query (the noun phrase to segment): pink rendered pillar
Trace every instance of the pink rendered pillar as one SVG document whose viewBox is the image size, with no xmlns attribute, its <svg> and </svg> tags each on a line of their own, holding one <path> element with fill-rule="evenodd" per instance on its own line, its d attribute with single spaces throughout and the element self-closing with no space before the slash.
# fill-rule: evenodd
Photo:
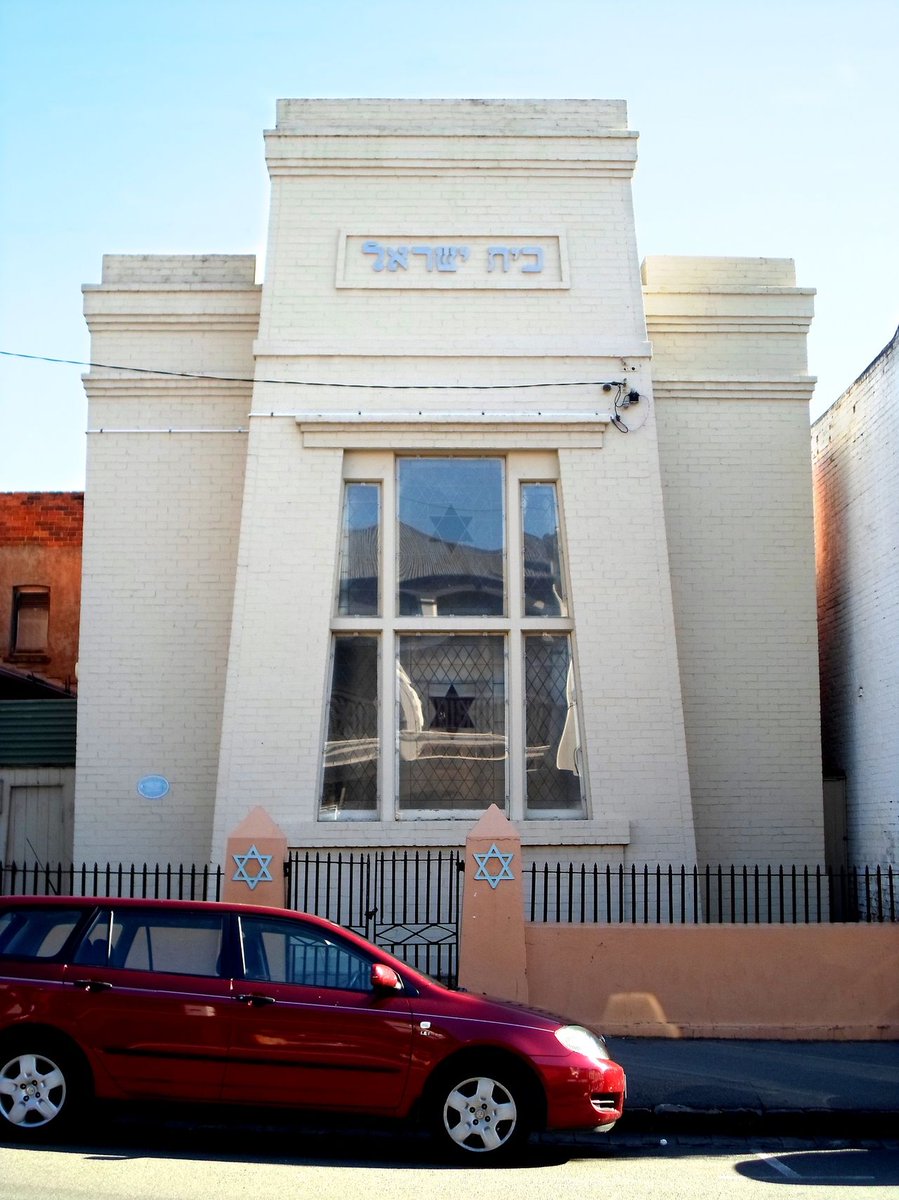
<svg viewBox="0 0 899 1200">
<path fill-rule="evenodd" d="M 282 907 L 286 904 L 286 884 L 284 866 L 287 856 L 287 838 L 263 808 L 257 806 L 236 827 L 227 838 L 224 868 L 223 901 Z"/>
<path fill-rule="evenodd" d="M 491 805 L 466 839 L 466 856 L 460 939 L 459 984 L 470 991 L 487 993 L 503 999 L 526 1002 L 528 998 L 521 846 L 517 830 L 495 804 Z"/>
</svg>

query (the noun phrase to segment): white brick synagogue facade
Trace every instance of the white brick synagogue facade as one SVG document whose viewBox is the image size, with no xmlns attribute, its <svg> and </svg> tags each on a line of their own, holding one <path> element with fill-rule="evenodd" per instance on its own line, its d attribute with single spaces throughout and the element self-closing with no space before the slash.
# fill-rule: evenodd
<svg viewBox="0 0 899 1200">
<path fill-rule="evenodd" d="M 91 369 L 75 857 L 219 861 L 228 831 L 260 804 L 300 848 L 460 845 L 478 812 L 498 797 L 532 855 L 631 863 L 820 861 L 822 837 L 813 556 L 805 340 L 813 302 L 786 260 L 650 259 L 640 274 L 630 199 L 636 144 L 622 101 L 285 101 L 266 140 L 272 191 L 265 283 L 256 286 L 252 258 L 107 256 L 101 284 L 84 289 L 93 360 L 115 366 Z M 377 507 L 377 603 L 365 610 L 339 599 L 353 584 L 347 505 L 363 497 Z M 548 608 L 528 592 L 535 536 L 525 503 L 552 499 L 556 523 L 543 540 L 559 571 Z M 407 478 L 458 480 L 439 515 L 409 534 L 414 489 Z M 487 491 L 466 493 L 460 462 L 497 481 L 498 542 L 478 542 Z M 360 728 L 348 737 L 341 659 L 376 664 L 352 694 Z M 459 601 L 462 561 L 488 563 Z M 492 570 L 502 577 L 492 601 L 482 586 Z"/>
</svg>

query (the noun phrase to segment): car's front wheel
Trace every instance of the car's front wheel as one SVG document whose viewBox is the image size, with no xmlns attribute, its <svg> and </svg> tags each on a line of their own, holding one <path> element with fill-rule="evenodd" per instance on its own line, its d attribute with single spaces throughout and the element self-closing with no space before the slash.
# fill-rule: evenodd
<svg viewBox="0 0 899 1200">
<path fill-rule="evenodd" d="M 29 1039 L 17 1044 L 0 1047 L 0 1137 L 11 1137 L 20 1140 L 34 1140 L 62 1130 L 76 1109 L 78 1093 L 82 1091 L 82 1075 L 72 1054 L 60 1047 L 44 1046 L 38 1038 L 32 1043 Z"/>
<path fill-rule="evenodd" d="M 505 1158 L 520 1151 L 534 1126 L 535 1108 L 532 1091 L 519 1072 L 509 1065 L 484 1063 L 482 1070 L 472 1070 L 470 1065 L 454 1072 L 444 1072 L 432 1089 L 431 1126 L 439 1140 L 456 1157 L 478 1157 Z"/>
</svg>

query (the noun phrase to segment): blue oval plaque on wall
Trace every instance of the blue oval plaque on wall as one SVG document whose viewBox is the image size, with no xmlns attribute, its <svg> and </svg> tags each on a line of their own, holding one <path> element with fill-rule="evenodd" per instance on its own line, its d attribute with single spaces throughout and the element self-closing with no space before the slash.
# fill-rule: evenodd
<svg viewBox="0 0 899 1200">
<path fill-rule="evenodd" d="M 149 799 L 161 799 L 169 792 L 170 786 L 169 781 L 164 777 L 160 775 L 148 775 L 139 780 L 137 786 L 137 792 L 143 797 Z"/>
</svg>

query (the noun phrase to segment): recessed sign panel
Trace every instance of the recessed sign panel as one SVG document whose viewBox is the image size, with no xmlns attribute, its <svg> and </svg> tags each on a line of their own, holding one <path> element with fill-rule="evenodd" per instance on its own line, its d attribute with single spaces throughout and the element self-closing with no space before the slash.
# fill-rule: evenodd
<svg viewBox="0 0 899 1200">
<path fill-rule="evenodd" d="M 339 239 L 336 286 L 347 288 L 418 289 L 560 289 L 569 287 L 567 253 L 562 232 L 476 234 L 360 233 L 342 232 Z"/>
</svg>

